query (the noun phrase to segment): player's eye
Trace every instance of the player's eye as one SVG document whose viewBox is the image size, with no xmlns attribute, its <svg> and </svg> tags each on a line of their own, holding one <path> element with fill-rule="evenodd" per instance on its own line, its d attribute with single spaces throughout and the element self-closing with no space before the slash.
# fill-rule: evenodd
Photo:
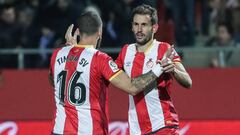
<svg viewBox="0 0 240 135">
<path fill-rule="evenodd" d="M 133 25 L 136 26 L 139 24 L 135 22 L 134 21 Z"/>
<path fill-rule="evenodd" d="M 147 26 L 147 23 L 142 23 L 142 26 Z"/>
</svg>

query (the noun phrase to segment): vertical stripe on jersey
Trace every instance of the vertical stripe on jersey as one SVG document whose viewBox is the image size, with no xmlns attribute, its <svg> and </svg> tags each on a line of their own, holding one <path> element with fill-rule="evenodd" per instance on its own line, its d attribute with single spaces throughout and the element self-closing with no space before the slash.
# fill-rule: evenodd
<svg viewBox="0 0 240 135">
<path fill-rule="evenodd" d="M 50 61 L 51 66 L 51 70 L 50 68 L 53 78 L 54 77 L 54 73 L 55 65 L 56 58 L 59 51 L 60 50 L 62 49 L 60 48 L 58 48 L 58 49 L 54 51 L 51 57 L 51 63 Z"/>
<path fill-rule="evenodd" d="M 90 78 L 90 67 L 91 63 L 94 53 L 90 53 L 91 49 L 90 51 L 91 48 L 86 48 L 81 54 L 80 58 L 78 63 L 83 59 L 84 59 L 89 63 L 86 65 L 82 65 L 78 64 L 77 71 L 82 72 L 82 73 L 79 80 L 77 81 L 84 84 L 86 88 L 86 101 L 81 105 L 76 107 L 78 114 L 79 121 L 78 126 L 78 135 L 92 135 L 93 133 L 93 127 L 94 125 L 92 120 L 91 111 L 90 105 L 91 105 L 89 97 L 90 98 L 91 98 L 90 93 L 90 84 L 88 83 L 91 83 Z"/>
<path fill-rule="evenodd" d="M 65 97 L 65 102 L 64 100 L 65 106 L 65 112 L 67 113 L 66 118 L 64 132 L 64 134 L 69 134 L 69 133 L 73 134 L 77 134 L 78 128 L 79 127 L 74 125 L 78 125 L 79 118 L 76 116 L 78 116 L 77 111 L 75 107 L 76 106 L 71 105 L 69 102 L 70 99 L 67 98 L 69 98 L 68 93 L 70 93 L 69 90 L 69 82 L 71 79 L 71 78 L 76 71 L 76 70 L 78 63 L 79 62 L 73 61 L 68 61 L 67 63 L 66 61 L 65 69 L 67 72 L 66 82 Z M 69 52 L 67 57 L 69 57 L 73 55 L 76 56 L 80 56 L 84 48 L 81 48 L 73 47 Z M 76 49 L 79 49 L 77 52 Z"/>
<path fill-rule="evenodd" d="M 145 100 L 144 95 L 145 97 L 144 92 L 142 92 L 133 97 L 137 113 L 139 125 L 140 125 L 141 132 L 144 133 L 144 131 L 152 131 L 152 127 L 151 123 L 147 109 L 146 101 Z M 144 61 L 145 57 L 144 53 L 137 53 L 135 56 L 133 63 L 131 75 L 131 78 L 133 78 L 137 76 L 142 74 L 143 72 Z"/>
<path fill-rule="evenodd" d="M 93 135 L 103 135 L 108 134 L 108 109 L 108 101 L 107 103 L 108 97 L 106 87 L 103 77 L 99 68 L 104 63 L 99 62 L 100 59 L 98 57 L 100 52 L 99 52 L 96 50 L 95 49 L 96 52 L 94 56 L 93 57 L 90 67 L 90 97 L 91 113 L 93 120 Z"/>
<path fill-rule="evenodd" d="M 138 118 L 138 120 L 142 134 L 143 133 L 146 131 L 147 131 L 151 132 L 152 130 L 151 124 L 148 111 L 147 112 L 147 107 L 146 102 L 144 96 L 144 92 L 140 92 L 140 93 L 133 97 L 135 105 Z M 135 56 L 132 68 L 131 77 L 132 78 L 133 78 L 137 76 L 142 74 L 143 72 L 144 61 L 145 57 L 144 53 L 137 53 Z M 143 116 L 145 117 L 142 117 Z"/>
<path fill-rule="evenodd" d="M 162 109 L 164 112 L 164 116 L 165 120 L 163 121 L 165 125 L 169 125 L 170 124 L 166 122 L 168 121 L 172 121 L 172 118 L 177 118 L 177 116 L 172 103 L 170 100 L 169 90 L 165 88 L 168 88 L 169 84 L 170 82 L 171 84 L 170 74 L 165 74 L 165 75 L 164 79 L 168 78 L 167 81 L 165 80 L 165 87 L 158 90 L 159 94 L 159 99 L 164 101 L 162 102 L 161 103 Z M 166 52 L 168 48 L 168 44 L 167 44 L 163 42 L 161 42 L 158 49 L 158 59 L 163 59 L 163 56 L 165 52 Z M 173 114 L 172 112 L 171 114 L 170 110 L 174 110 Z M 167 98 L 167 102 L 166 100 Z"/>
<path fill-rule="evenodd" d="M 128 114 L 129 113 L 128 117 L 130 134 L 133 135 L 137 135 L 141 134 L 141 131 L 139 126 L 137 114 L 134 102 L 133 96 L 129 95 L 129 110 Z M 124 59 L 123 60 L 125 61 L 123 61 L 125 73 L 126 72 L 131 78 L 132 66 L 136 52 L 136 49 L 134 44 L 132 44 L 128 46 L 126 50 L 126 54 Z"/>
<path fill-rule="evenodd" d="M 115 61 L 118 66 L 118 68 L 123 69 L 124 69 L 124 65 L 125 63 L 124 62 L 126 55 L 127 50 L 129 46 L 129 45 L 126 44 L 126 46 L 125 44 L 121 51 L 118 57 Z"/>
<path fill-rule="evenodd" d="M 54 70 L 56 58 L 58 53 L 61 48 L 60 48 L 56 50 L 55 50 L 52 55 L 51 58 L 50 67 L 50 71 L 49 71 L 53 78 L 54 76 Z M 56 116 L 56 111 L 54 111 L 54 119 L 52 123 L 53 125 L 52 124 L 53 128 L 54 128 Z M 54 92 L 55 94 L 55 89 Z M 54 78 L 53 79 L 54 81 Z"/>
<path fill-rule="evenodd" d="M 69 52 L 72 47 L 65 47 L 67 48 L 62 48 L 62 49 L 58 51 L 55 61 L 54 65 L 54 69 L 52 70 L 54 70 L 53 75 L 54 75 L 54 79 L 55 85 L 54 83 L 55 89 L 55 99 L 57 111 L 56 114 L 55 123 L 54 127 L 53 132 L 57 134 L 62 134 L 64 133 L 63 129 L 64 130 L 65 121 L 66 119 L 66 115 L 64 107 L 60 104 L 58 103 L 60 102 L 59 97 L 59 85 L 61 84 L 57 83 L 57 77 L 60 72 L 65 69 L 65 63 L 63 63 L 59 65 L 58 61 L 57 63 L 57 59 L 58 59 L 64 56 L 67 56 Z"/>
<path fill-rule="evenodd" d="M 164 116 L 162 108 L 160 98 L 159 100 L 159 95 L 158 90 L 159 89 L 155 88 L 154 89 L 147 93 L 144 98 L 145 98 L 145 100 L 151 123 L 152 127 L 152 131 L 155 131 L 165 126 L 164 123 Z M 146 64 L 151 58 L 153 62 L 157 61 L 159 42 L 155 41 L 152 43 L 154 44 L 151 49 L 149 53 L 145 55 L 145 59 L 143 67 L 143 74 L 148 72 L 152 69 L 145 66 L 148 64 Z"/>
</svg>

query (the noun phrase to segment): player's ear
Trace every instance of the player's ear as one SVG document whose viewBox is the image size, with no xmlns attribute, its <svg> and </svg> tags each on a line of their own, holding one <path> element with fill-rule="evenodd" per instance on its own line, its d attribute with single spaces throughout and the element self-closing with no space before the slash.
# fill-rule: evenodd
<svg viewBox="0 0 240 135">
<path fill-rule="evenodd" d="M 133 27 L 133 21 L 131 24 L 131 28 L 132 32 L 134 32 Z"/>
<path fill-rule="evenodd" d="M 158 29 L 159 25 L 158 24 L 154 24 L 153 27 L 153 33 L 156 33 Z"/>
<path fill-rule="evenodd" d="M 102 38 L 102 29 L 99 29 L 98 33 L 97 31 L 97 38 L 100 39 Z"/>
<path fill-rule="evenodd" d="M 102 34 L 100 33 L 98 33 L 97 36 L 97 40 L 102 38 Z"/>
</svg>

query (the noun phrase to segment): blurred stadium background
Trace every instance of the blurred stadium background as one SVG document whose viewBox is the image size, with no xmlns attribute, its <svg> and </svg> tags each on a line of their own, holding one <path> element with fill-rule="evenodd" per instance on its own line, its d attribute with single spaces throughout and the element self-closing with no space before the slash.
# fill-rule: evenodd
<svg viewBox="0 0 240 135">
<path fill-rule="evenodd" d="M 155 37 L 158 41 L 164 41 L 175 45 L 176 49 L 181 56 L 184 64 L 193 79 L 193 86 L 191 90 L 186 90 L 179 86 L 175 81 L 172 93 L 174 103 L 180 116 L 180 126 L 182 135 L 240 135 L 240 109 L 238 104 L 240 100 L 239 96 L 240 64 L 240 0 L 5 0 L 0 0 L 0 108 L 0 135 L 48 135 L 51 131 L 51 122 L 54 112 L 53 90 L 48 82 L 48 73 L 49 59 L 54 48 L 58 47 L 64 43 L 64 35 L 67 28 L 70 24 L 75 23 L 79 15 L 86 10 L 97 10 L 101 15 L 104 22 L 104 30 L 101 50 L 109 54 L 115 59 L 123 44 L 133 42 L 133 36 L 131 32 L 131 19 L 130 17 L 131 9 L 142 3 L 153 5 L 158 10 L 159 22 L 159 29 Z M 109 108 L 111 121 L 110 130 L 110 135 L 125 135 L 127 130 L 127 122 L 128 96 L 112 87 L 109 93 Z"/>
</svg>

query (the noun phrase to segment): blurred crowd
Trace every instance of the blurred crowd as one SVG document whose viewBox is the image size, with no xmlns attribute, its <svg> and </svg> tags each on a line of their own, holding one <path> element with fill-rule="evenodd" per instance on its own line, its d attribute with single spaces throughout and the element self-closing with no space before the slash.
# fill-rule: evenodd
<svg viewBox="0 0 240 135">
<path fill-rule="evenodd" d="M 104 23 L 102 47 L 121 47 L 126 43 L 135 42 L 131 31 L 131 10 L 138 5 L 143 3 L 148 4 L 154 7 L 158 10 L 159 22 L 159 29 L 155 36 L 156 39 L 160 41 L 164 41 L 182 48 L 185 46 L 192 47 L 196 46 L 196 36 L 201 35 L 208 38 L 204 44 L 207 46 L 237 46 L 240 41 L 240 13 L 240 0 L 116 0 L 33 0 L 0 0 L 0 49 L 34 48 L 42 50 L 38 55 L 24 55 L 24 62 L 25 68 L 37 68 L 48 67 L 50 55 L 43 50 L 47 48 L 54 48 L 64 43 L 64 35 L 66 30 L 69 25 L 76 22 L 80 14 L 86 10 L 97 10 L 100 14 Z M 0 55 L 0 68 L 17 68 L 17 57 L 14 55 Z M 213 58 L 212 66 L 218 66 L 219 63 Z M 227 60 L 231 55 L 231 53 L 225 55 Z"/>
</svg>

